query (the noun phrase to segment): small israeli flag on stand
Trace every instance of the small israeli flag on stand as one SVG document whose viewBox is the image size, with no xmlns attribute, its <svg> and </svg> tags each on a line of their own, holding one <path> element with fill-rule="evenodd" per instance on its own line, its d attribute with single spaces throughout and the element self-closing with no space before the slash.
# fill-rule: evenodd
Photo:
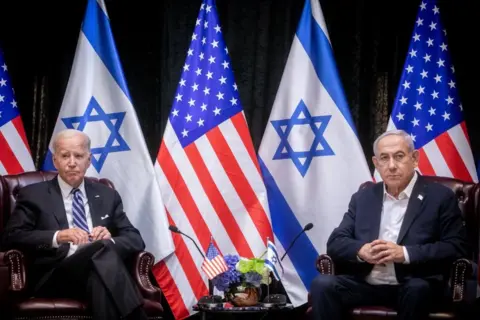
<svg viewBox="0 0 480 320">
<path fill-rule="evenodd" d="M 265 263 L 266 267 L 270 269 L 272 272 L 274 276 L 277 281 L 280 281 L 281 277 L 283 276 L 284 270 L 279 257 L 278 254 L 275 244 L 268 239 L 267 242 L 267 258 L 265 259 Z"/>
</svg>

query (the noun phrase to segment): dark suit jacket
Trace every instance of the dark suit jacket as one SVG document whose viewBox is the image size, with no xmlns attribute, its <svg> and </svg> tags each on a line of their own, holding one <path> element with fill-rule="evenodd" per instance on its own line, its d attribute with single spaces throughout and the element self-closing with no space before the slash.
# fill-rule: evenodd
<svg viewBox="0 0 480 320">
<path fill-rule="evenodd" d="M 454 261 L 459 258 L 468 257 L 469 248 L 467 243 L 466 228 L 456 199 L 452 190 L 440 184 L 427 182 L 419 175 L 413 189 L 399 234 L 397 243 L 406 247 L 410 260 L 410 264 L 395 264 L 395 269 L 398 281 L 402 282 L 411 277 L 417 277 L 444 280 Z M 365 262 L 358 262 L 357 254 L 361 247 L 365 244 L 379 238 L 379 232 L 383 199 L 384 182 L 380 182 L 362 189 L 352 196 L 349 208 L 340 224 L 332 233 L 327 242 L 327 254 L 331 256 L 335 263 L 339 263 L 344 272 L 364 277 L 372 270 L 373 265 Z"/>
<path fill-rule="evenodd" d="M 55 231 L 69 228 L 61 192 L 57 178 L 48 181 L 42 182 L 23 187 L 19 192 L 14 210 L 4 229 L 2 241 L 4 250 L 13 249 L 19 249 L 25 252 L 29 262 L 33 264 L 29 274 L 33 272 L 32 278 L 34 282 L 52 269 L 55 265 L 66 257 L 70 244 L 61 244 L 59 248 L 51 247 Z M 127 259 L 134 253 L 144 250 L 145 245 L 139 231 L 130 222 L 124 211 L 121 198 L 117 191 L 100 183 L 85 180 L 85 189 L 92 220 L 93 227 L 98 226 L 105 226 L 110 232 L 115 243 L 114 244 L 109 240 L 105 242 L 112 246 L 123 259 Z M 107 218 L 101 219 L 108 214 Z"/>
</svg>

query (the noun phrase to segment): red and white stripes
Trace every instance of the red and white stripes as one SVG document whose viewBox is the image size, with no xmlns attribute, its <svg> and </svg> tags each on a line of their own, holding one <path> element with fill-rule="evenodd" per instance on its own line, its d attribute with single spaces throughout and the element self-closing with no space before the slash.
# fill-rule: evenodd
<svg viewBox="0 0 480 320">
<path fill-rule="evenodd" d="M 216 246 L 222 255 L 235 254 L 245 257 L 259 256 L 265 251 L 267 238 L 273 239 L 266 192 L 243 112 L 234 116 L 183 149 L 169 122 L 158 154 L 155 167 L 169 221 L 197 241 L 202 249 L 206 252 L 212 235 Z M 153 268 L 155 275 L 177 319 L 190 315 L 193 306 L 200 297 L 208 293 L 208 282 L 206 274 L 201 270 L 203 259 L 189 239 L 182 238 L 180 234 L 173 234 L 175 253 Z"/>
</svg>

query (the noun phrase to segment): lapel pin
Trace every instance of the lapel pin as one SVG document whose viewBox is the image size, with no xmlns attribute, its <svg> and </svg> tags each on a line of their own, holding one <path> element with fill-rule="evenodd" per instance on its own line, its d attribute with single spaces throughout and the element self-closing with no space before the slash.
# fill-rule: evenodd
<svg viewBox="0 0 480 320">
<path fill-rule="evenodd" d="M 99 198 L 100 196 L 99 195 L 95 195 L 95 198 Z"/>
<path fill-rule="evenodd" d="M 423 200 L 423 195 L 419 194 L 418 197 L 419 200 Z"/>
</svg>

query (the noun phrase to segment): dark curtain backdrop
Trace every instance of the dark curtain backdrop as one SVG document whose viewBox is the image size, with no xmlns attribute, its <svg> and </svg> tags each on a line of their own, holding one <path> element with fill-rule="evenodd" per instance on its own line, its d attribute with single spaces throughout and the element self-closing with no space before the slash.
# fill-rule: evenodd
<svg viewBox="0 0 480 320">
<path fill-rule="evenodd" d="M 342 82 L 367 158 L 372 155 L 371 146 L 376 136 L 385 130 L 406 55 L 419 4 L 417 0 L 320 0 L 322 5 Z M 35 162 L 39 167 L 43 161 L 68 80 L 86 4 L 86 0 L 50 1 L 1 0 L 0 5 L 0 45 L 4 52 Z M 152 159 L 156 156 L 184 61 L 201 0 L 128 1 L 124 0 L 107 0 L 106 4 L 120 57 L 131 94 Z M 303 6 L 303 0 L 216 0 L 224 35 L 232 60 L 233 68 L 255 147 L 259 147 Z M 449 47 L 457 75 L 457 86 L 461 94 L 473 149 L 478 160 L 480 151 L 480 136 L 479 119 L 476 115 L 479 66 L 478 50 L 474 49 L 478 36 L 479 2 L 471 0 L 444 1 L 439 3 L 444 24 L 448 31 Z"/>
</svg>

